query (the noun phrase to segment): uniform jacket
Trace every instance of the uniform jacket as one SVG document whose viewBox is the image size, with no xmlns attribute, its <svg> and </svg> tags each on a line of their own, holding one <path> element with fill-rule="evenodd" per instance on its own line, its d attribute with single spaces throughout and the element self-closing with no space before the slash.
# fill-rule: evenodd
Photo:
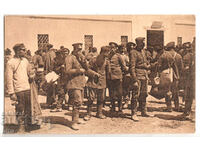
<svg viewBox="0 0 200 150">
<path fill-rule="evenodd" d="M 169 51 L 172 56 L 175 60 L 175 63 L 177 67 L 179 75 L 181 75 L 183 70 L 183 61 L 182 56 L 173 50 L 171 51 Z"/>
<path fill-rule="evenodd" d="M 37 54 L 35 54 L 32 58 L 32 62 L 33 62 L 36 69 L 40 67 L 43 67 L 44 66 L 44 62 L 43 61 L 42 56 L 41 56 Z"/>
<path fill-rule="evenodd" d="M 147 74 L 147 70 L 146 70 L 148 63 L 144 50 L 139 51 L 135 50 L 132 50 L 130 53 L 129 59 L 130 61 L 129 68 L 131 76 L 133 81 L 137 81 L 139 79 L 144 80 L 148 79 Z"/>
<path fill-rule="evenodd" d="M 169 51 L 163 51 L 160 55 L 160 57 L 158 59 L 158 71 L 161 72 L 166 69 L 170 68 L 171 66 L 173 69 L 173 75 L 174 79 L 179 79 L 179 74 L 177 66 L 174 64 L 176 64 L 175 62 L 175 58 L 173 58 L 172 53 L 171 55 Z"/>
<path fill-rule="evenodd" d="M 123 76 L 123 72 L 124 72 L 128 71 L 128 67 L 126 67 L 126 65 L 122 57 L 121 58 L 121 54 L 117 53 L 115 53 L 110 59 L 110 68 L 109 79 L 113 80 L 118 79 L 120 79 L 121 80 Z"/>
<path fill-rule="evenodd" d="M 85 86 L 86 82 L 85 75 L 80 73 L 80 71 L 79 71 L 82 67 L 81 65 L 74 55 L 68 55 L 65 59 L 65 74 L 67 79 L 66 82 L 66 86 L 67 90 L 72 89 L 78 89 L 82 90 Z"/>
<path fill-rule="evenodd" d="M 54 57 L 55 59 L 56 55 L 54 51 L 53 50 L 49 50 L 44 56 L 43 59 L 44 57 L 44 66 L 45 74 L 49 73 L 49 72 L 53 71 Z"/>
<path fill-rule="evenodd" d="M 97 57 L 101 56 L 100 55 L 96 57 L 95 57 L 90 60 L 89 65 L 90 69 L 100 74 L 101 75 L 98 79 L 96 83 L 95 80 L 95 79 L 91 77 L 88 78 L 87 86 L 93 88 L 102 89 L 106 88 L 106 74 L 108 73 L 109 69 L 109 65 L 108 60 L 104 59 L 106 60 L 104 61 L 103 65 L 98 65 L 96 61 Z"/>
<path fill-rule="evenodd" d="M 27 90 L 30 90 L 29 77 L 29 72 L 30 66 L 29 62 L 26 58 L 22 58 L 22 59 L 14 57 L 15 58 L 12 58 L 8 61 L 6 69 L 7 79 L 8 94 L 11 94 Z"/>
</svg>

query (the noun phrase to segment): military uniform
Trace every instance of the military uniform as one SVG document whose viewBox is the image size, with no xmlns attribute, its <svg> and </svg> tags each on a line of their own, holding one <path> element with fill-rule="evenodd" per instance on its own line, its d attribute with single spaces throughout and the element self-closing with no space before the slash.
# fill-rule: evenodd
<svg viewBox="0 0 200 150">
<path fill-rule="evenodd" d="M 122 58 L 120 54 L 115 52 L 112 52 L 110 58 L 109 57 L 110 69 L 108 80 L 108 82 L 109 94 L 112 105 L 111 112 L 115 111 L 115 102 L 117 99 L 118 103 L 119 112 L 122 112 L 122 85 L 123 71 L 128 71 L 128 69 L 125 64 L 125 63 Z"/>
<path fill-rule="evenodd" d="M 183 60 L 184 66 L 183 72 L 182 76 L 183 74 L 184 84 L 184 96 L 185 104 L 184 115 L 188 116 L 190 114 L 193 101 L 194 97 L 195 90 L 194 87 L 194 80 L 195 80 L 193 75 L 194 69 L 194 57 L 192 53 L 187 51 L 186 49 L 187 53 L 183 56 Z M 190 47 L 189 45 L 188 47 Z"/>
<path fill-rule="evenodd" d="M 142 38 L 138 37 L 140 38 L 136 38 L 136 42 L 137 46 L 135 49 L 131 48 L 130 47 L 129 57 L 130 63 L 129 68 L 131 76 L 132 82 L 132 92 L 131 107 L 132 119 L 136 121 L 138 121 L 137 114 L 137 106 L 139 101 L 139 106 L 142 113 L 142 116 L 147 116 L 146 111 L 146 97 L 148 96 L 147 92 L 148 78 L 147 70 L 149 69 L 149 65 L 145 54 L 145 50 L 143 49 L 144 45 L 143 44 L 144 38 L 140 37 Z"/>
<path fill-rule="evenodd" d="M 176 52 L 175 53 L 174 47 L 175 49 L 175 43 L 173 42 L 169 42 L 171 43 L 168 43 L 166 47 L 167 47 L 168 50 L 169 48 L 169 53 L 171 54 L 174 59 L 174 64 L 176 65 L 179 76 L 181 76 L 183 68 L 183 65 L 182 56 Z M 179 79 L 178 81 L 177 78 L 173 77 L 174 79 L 173 78 L 172 89 L 172 99 L 174 100 L 175 108 L 176 111 L 179 111 L 179 86 L 178 87 L 179 83 Z"/>
<path fill-rule="evenodd" d="M 101 54 L 96 57 L 92 58 L 89 62 L 90 69 L 91 69 L 96 72 L 100 75 L 98 78 L 93 77 L 89 77 L 87 82 L 87 86 L 89 91 L 88 105 L 88 109 L 87 110 L 88 114 L 87 118 L 84 119 L 89 120 L 91 113 L 92 105 L 96 98 L 97 96 L 97 117 L 103 119 L 105 118 L 102 111 L 103 105 L 105 98 L 106 79 L 106 74 L 107 74 L 109 69 L 109 65 L 108 61 L 105 57 L 103 53 L 105 53 L 106 52 L 102 52 L 102 54 Z M 107 46 L 105 46 L 101 48 L 101 51 L 109 51 L 109 47 Z"/>
<path fill-rule="evenodd" d="M 64 72 L 65 72 L 65 60 L 66 56 L 65 53 L 67 54 L 69 50 L 67 49 L 62 49 L 56 52 L 56 56 L 54 60 L 54 66 L 53 70 L 57 75 L 58 73 L 59 77 L 57 81 L 57 84 L 55 86 L 55 95 L 57 95 L 57 100 L 56 104 L 57 102 L 56 109 L 54 110 L 50 110 L 53 111 L 62 111 L 62 105 L 65 100 L 65 96 L 66 90 L 65 85 L 67 77 Z"/>
<path fill-rule="evenodd" d="M 173 70 L 173 81 L 175 81 L 179 80 L 179 75 L 177 67 L 175 64 L 175 58 L 173 58 L 173 57 L 170 53 L 170 52 L 163 50 L 162 50 L 158 59 L 158 72 L 160 73 L 169 68 L 172 68 Z M 172 85 L 173 85 L 171 82 L 170 84 L 166 84 L 164 88 L 165 92 L 163 93 L 166 93 L 165 98 L 166 103 L 167 107 L 167 111 L 172 111 L 172 106 L 171 102 L 172 98 Z"/>
<path fill-rule="evenodd" d="M 84 89 L 86 82 L 84 71 L 82 64 L 78 61 L 76 55 L 75 57 L 76 52 L 78 52 L 82 50 L 82 44 L 80 43 L 75 43 L 74 45 L 73 43 L 74 50 L 73 54 L 69 55 L 65 58 L 65 71 L 67 78 L 66 85 L 66 89 L 68 92 L 69 98 L 69 102 L 72 106 L 73 104 L 72 119 L 73 123 L 72 125 L 72 129 L 77 130 L 78 130 L 77 124 L 79 123 L 79 111 L 80 107 L 82 104 L 83 103 Z"/>
</svg>

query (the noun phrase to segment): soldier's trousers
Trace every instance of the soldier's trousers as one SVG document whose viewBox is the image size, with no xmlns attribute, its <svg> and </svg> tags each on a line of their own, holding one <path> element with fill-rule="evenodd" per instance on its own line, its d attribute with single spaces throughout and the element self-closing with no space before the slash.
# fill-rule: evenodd
<svg viewBox="0 0 200 150">
<path fill-rule="evenodd" d="M 58 98 L 57 100 L 57 104 L 56 108 L 59 108 L 57 109 L 62 108 L 62 105 L 65 100 L 65 89 L 64 91 L 65 86 L 63 84 L 59 83 L 56 85 L 56 94 Z"/>
<path fill-rule="evenodd" d="M 191 112 L 192 105 L 193 101 L 193 92 L 194 92 L 192 87 L 190 85 L 186 85 L 184 89 L 184 93 L 185 105 L 184 113 L 189 115 Z"/>
<path fill-rule="evenodd" d="M 133 115 L 137 113 L 138 104 L 139 102 L 139 106 L 142 113 L 145 113 L 146 111 L 146 97 L 148 96 L 147 91 L 147 87 L 148 83 L 147 80 L 138 80 L 138 85 L 139 85 L 138 87 L 134 87 L 132 90 L 131 106 L 131 110 L 132 114 Z"/>
<path fill-rule="evenodd" d="M 52 83 L 53 84 L 50 84 L 47 88 L 47 99 L 46 103 L 49 105 L 51 105 L 55 102 L 56 94 L 56 85 Z"/>
<path fill-rule="evenodd" d="M 175 109 L 178 109 L 179 107 L 179 93 L 178 95 L 179 91 L 179 87 L 178 89 L 179 82 L 178 81 L 174 81 L 172 84 L 172 100 L 174 101 Z"/>
<path fill-rule="evenodd" d="M 23 91 L 16 93 L 18 103 L 15 108 L 16 112 L 16 117 L 19 124 L 23 124 L 27 125 L 31 124 L 31 95 L 30 90 L 25 90 L 27 91 Z"/>
<path fill-rule="evenodd" d="M 116 79 L 114 80 L 110 80 L 109 83 L 110 81 L 109 86 L 110 84 L 109 88 L 110 92 L 109 91 L 110 97 L 110 98 L 112 106 L 112 110 L 116 109 L 115 108 L 115 101 L 118 101 L 118 106 L 120 111 L 122 108 L 122 81 L 120 79 Z"/>
<path fill-rule="evenodd" d="M 93 103 L 96 99 L 97 97 L 97 113 L 103 113 L 99 111 L 101 110 L 98 110 L 99 106 L 101 105 L 103 106 L 105 98 L 105 89 L 100 89 L 92 88 L 88 87 L 88 96 L 89 94 L 88 101 L 88 109 L 87 111 L 90 116 L 91 110 L 92 112 L 91 107 Z"/>
</svg>

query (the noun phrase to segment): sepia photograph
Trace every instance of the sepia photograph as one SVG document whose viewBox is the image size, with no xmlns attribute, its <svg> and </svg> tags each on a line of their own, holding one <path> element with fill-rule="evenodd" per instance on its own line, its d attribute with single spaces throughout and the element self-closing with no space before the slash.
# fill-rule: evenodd
<svg viewBox="0 0 200 150">
<path fill-rule="evenodd" d="M 4 15 L 4 91 L 4 98 L 3 131 L 3 135 L 108 135 L 165 134 L 194 134 L 196 130 L 195 125 L 196 108 L 195 89 L 196 26 L 196 19 L 195 15 L 135 15 L 130 15 Z"/>
</svg>

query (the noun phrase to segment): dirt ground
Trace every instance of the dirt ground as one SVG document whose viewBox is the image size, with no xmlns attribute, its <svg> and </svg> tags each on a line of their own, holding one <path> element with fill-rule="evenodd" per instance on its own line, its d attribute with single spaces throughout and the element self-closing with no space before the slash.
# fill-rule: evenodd
<svg viewBox="0 0 200 150">
<path fill-rule="evenodd" d="M 42 116 L 43 122 L 40 129 L 36 129 L 26 134 L 52 134 L 56 135 L 61 134 L 65 135 L 82 134 L 80 135 L 89 134 L 160 134 L 158 133 L 165 134 L 172 134 L 195 133 L 195 102 L 193 103 L 192 112 L 190 118 L 186 120 L 181 120 L 178 116 L 183 112 L 163 112 L 166 107 L 164 99 L 159 100 L 149 95 L 147 101 L 148 113 L 154 117 L 147 118 L 141 117 L 139 112 L 139 116 L 140 122 L 134 122 L 131 118 L 130 113 L 131 113 L 130 109 L 123 109 L 124 114 L 121 116 L 115 115 L 117 116 L 111 117 L 110 115 L 108 106 L 105 106 L 104 113 L 107 117 L 106 119 L 99 119 L 95 117 L 96 105 L 94 105 L 92 114 L 93 116 L 90 121 L 86 122 L 80 125 L 80 129 L 77 131 L 75 131 L 70 128 L 71 124 L 71 111 L 65 110 L 56 113 L 50 112 L 50 109 L 42 108 Z M 16 122 L 14 114 L 14 107 L 12 104 L 13 102 L 7 97 L 5 100 L 5 118 L 4 133 L 11 134 L 16 134 Z M 39 95 L 39 101 L 41 106 L 46 102 L 46 97 Z M 86 112 L 86 106 L 81 107 L 81 116 L 83 117 Z M 184 108 L 183 104 L 180 105 Z"/>
</svg>

